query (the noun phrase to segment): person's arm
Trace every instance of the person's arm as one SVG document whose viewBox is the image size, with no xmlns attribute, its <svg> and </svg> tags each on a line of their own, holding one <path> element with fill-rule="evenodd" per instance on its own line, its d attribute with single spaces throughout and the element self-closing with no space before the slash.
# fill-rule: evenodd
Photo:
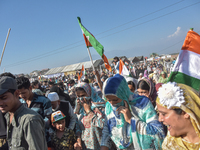
<svg viewBox="0 0 200 150">
<path fill-rule="evenodd" d="M 102 133 L 101 144 L 101 150 L 109 150 L 110 147 L 111 149 L 111 139 L 109 133 L 107 122 L 107 117 L 105 117 L 105 121 Z"/>
<path fill-rule="evenodd" d="M 47 150 L 47 145 L 45 135 L 45 127 L 43 119 L 38 115 L 37 115 L 32 118 L 28 120 L 25 120 L 25 122 L 23 126 L 23 130 L 25 138 L 26 142 L 27 141 L 29 149 L 27 150 Z"/>
<path fill-rule="evenodd" d="M 47 98 L 44 97 L 45 99 L 43 103 L 44 115 L 44 116 L 48 116 L 52 114 L 52 110 L 51 101 Z"/>
<path fill-rule="evenodd" d="M 91 103 L 87 103 L 85 99 L 84 98 L 84 102 L 82 102 L 82 106 L 84 107 L 84 110 L 86 114 L 85 120 L 84 118 L 83 122 L 84 126 L 86 126 L 90 124 L 91 126 L 100 127 L 98 128 L 103 128 L 104 120 L 105 122 L 104 116 L 106 116 L 102 114 L 104 114 L 104 110 L 103 112 L 98 109 L 98 108 L 93 109 L 95 110 L 91 110 Z"/>
<path fill-rule="evenodd" d="M 103 84 L 100 77 L 99 72 L 96 70 L 92 72 L 94 73 L 92 74 L 96 75 L 98 82 L 98 84 L 102 92 L 102 90 Z"/>
<path fill-rule="evenodd" d="M 70 103 L 68 103 L 69 107 L 69 111 L 68 111 L 70 118 L 70 122 L 68 128 L 73 130 L 75 126 L 76 122 L 76 118 L 77 118 L 75 113 L 74 115 L 74 112 L 72 108 Z"/>
<path fill-rule="evenodd" d="M 142 98 L 138 104 L 138 105 L 142 106 L 138 111 L 139 118 L 137 117 L 132 117 L 131 120 L 130 124 L 131 126 L 132 137 L 136 137 L 139 139 L 132 141 L 138 141 L 133 145 L 139 145 L 143 148 L 141 149 L 147 149 L 149 148 L 145 148 L 145 143 L 147 144 L 149 141 L 149 147 L 150 149 L 150 145 L 153 144 L 155 149 L 161 149 L 162 143 L 165 137 L 164 129 L 162 124 L 158 121 L 158 117 L 156 112 L 152 104 L 148 98 L 144 97 L 145 98 Z"/>
<path fill-rule="evenodd" d="M 82 148 L 81 141 L 81 137 L 82 131 L 80 125 L 81 123 L 82 125 L 81 120 L 82 116 L 79 116 L 76 120 L 76 127 L 75 125 L 76 129 L 76 139 L 77 139 L 75 144 L 74 145 L 75 150 L 83 149 Z"/>
<path fill-rule="evenodd" d="M 44 97 L 45 99 L 43 103 L 44 115 L 45 116 L 44 120 L 47 126 L 49 125 L 48 122 L 49 124 L 49 120 L 51 113 L 52 115 L 52 110 L 51 101 L 47 98 Z"/>
<path fill-rule="evenodd" d="M 91 126 L 97 127 L 103 129 L 103 127 L 105 120 L 102 113 L 100 112 L 93 111 L 91 110 L 92 111 L 87 114 L 87 119 L 84 119 L 83 122 L 84 125 L 89 123 Z"/>
</svg>

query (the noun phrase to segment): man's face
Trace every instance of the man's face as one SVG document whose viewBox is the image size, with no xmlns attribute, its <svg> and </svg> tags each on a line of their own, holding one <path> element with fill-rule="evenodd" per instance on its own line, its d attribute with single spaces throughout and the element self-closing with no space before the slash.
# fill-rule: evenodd
<svg viewBox="0 0 200 150">
<path fill-rule="evenodd" d="M 55 109 L 59 107 L 60 101 L 53 101 L 51 102 L 52 108 L 53 109 Z"/>
<path fill-rule="evenodd" d="M 26 88 L 19 89 L 19 94 L 21 95 L 19 95 L 22 99 L 26 101 L 27 99 L 28 101 L 32 93 L 32 89 L 30 86 L 29 89 L 24 89 Z"/>
<path fill-rule="evenodd" d="M 0 109 L 2 112 L 3 113 L 9 112 L 13 112 L 13 110 L 15 110 L 16 105 L 17 101 L 20 101 L 18 100 L 19 92 L 17 91 L 15 91 L 14 96 L 12 93 L 8 92 L 4 93 L 5 94 L 0 95 Z"/>
</svg>

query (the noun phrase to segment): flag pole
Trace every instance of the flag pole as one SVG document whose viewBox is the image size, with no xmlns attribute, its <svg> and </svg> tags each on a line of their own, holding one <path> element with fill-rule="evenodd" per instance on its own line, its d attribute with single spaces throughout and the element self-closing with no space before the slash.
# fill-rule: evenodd
<svg viewBox="0 0 200 150">
<path fill-rule="evenodd" d="M 0 67 L 1 65 L 1 64 L 4 53 L 7 42 L 10 32 L 11 28 L 9 28 L 6 39 L 2 53 L 0 61 Z"/>
<path fill-rule="evenodd" d="M 93 70 L 95 73 L 95 70 L 92 58 L 89 48 L 90 47 L 87 48 L 88 52 L 92 65 Z M 95 75 L 96 81 L 97 83 L 98 81 L 98 80 L 96 76 Z"/>
<path fill-rule="evenodd" d="M 94 72 L 95 70 L 93 62 L 89 48 L 90 47 L 87 48 L 88 52 L 91 62 L 93 70 Z"/>
</svg>

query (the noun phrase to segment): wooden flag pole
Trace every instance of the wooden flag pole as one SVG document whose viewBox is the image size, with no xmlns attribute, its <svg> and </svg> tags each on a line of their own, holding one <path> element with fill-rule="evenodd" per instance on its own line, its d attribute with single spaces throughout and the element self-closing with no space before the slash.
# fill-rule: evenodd
<svg viewBox="0 0 200 150">
<path fill-rule="evenodd" d="M 1 65 L 1 64 L 4 53 L 7 42 L 10 32 L 11 28 L 9 28 L 6 39 L 2 53 L 0 61 L 0 67 Z"/>
</svg>

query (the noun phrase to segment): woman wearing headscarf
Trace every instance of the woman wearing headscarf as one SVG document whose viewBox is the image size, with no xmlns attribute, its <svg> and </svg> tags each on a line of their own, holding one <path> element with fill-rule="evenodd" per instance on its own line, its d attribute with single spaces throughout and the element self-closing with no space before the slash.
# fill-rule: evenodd
<svg viewBox="0 0 200 150">
<path fill-rule="evenodd" d="M 160 76 L 158 82 L 159 83 L 167 83 L 168 80 L 167 73 L 163 71 L 160 73 Z"/>
<path fill-rule="evenodd" d="M 137 89 L 137 79 L 136 79 L 132 77 L 125 77 L 126 80 L 128 84 L 128 88 L 129 86 L 130 91 L 134 93 Z"/>
<path fill-rule="evenodd" d="M 162 87 L 159 88 L 158 93 L 158 97 L 156 101 L 159 114 L 159 121 L 166 125 L 168 128 L 168 133 L 162 145 L 163 150 L 199 150 L 200 148 L 200 112 L 199 114 L 200 108 L 200 99 L 198 95 L 198 92 L 186 85 L 182 84 L 178 84 L 174 82 L 168 82 L 167 84 L 163 84 Z"/>
<path fill-rule="evenodd" d="M 144 72 L 144 77 L 148 78 L 148 71 L 146 69 Z"/>
<path fill-rule="evenodd" d="M 148 98 L 144 96 L 140 96 L 131 92 L 128 87 L 127 83 L 123 76 L 116 74 L 115 76 L 110 78 L 106 80 L 103 86 L 103 94 L 107 100 L 105 112 L 106 116 L 103 132 L 101 143 L 101 150 L 108 150 L 111 145 L 111 141 L 113 141 L 118 149 L 131 150 L 137 149 L 138 150 L 146 150 L 144 149 L 153 150 L 160 150 L 162 142 L 165 136 L 164 134 L 163 127 L 159 121 L 158 122 L 158 117 L 156 112 L 152 104 Z"/>
<path fill-rule="evenodd" d="M 155 107 L 156 103 L 155 102 L 157 96 L 154 84 L 153 83 L 150 79 L 143 77 L 142 80 L 139 81 L 137 87 L 137 93 L 142 96 L 142 95 L 148 97 L 151 101 L 154 107 Z"/>
<path fill-rule="evenodd" d="M 75 90 L 77 96 L 75 109 L 75 113 L 78 114 L 78 120 L 76 124 L 76 134 L 78 138 L 77 139 L 77 143 L 75 143 L 75 149 L 79 149 L 80 148 L 83 150 L 98 150 L 100 149 L 100 145 L 102 133 L 103 126 L 105 119 L 104 120 L 105 114 L 104 112 L 105 108 L 105 104 L 104 100 L 100 98 L 93 88 L 87 83 L 83 82 L 82 82 L 77 85 Z"/>
</svg>

